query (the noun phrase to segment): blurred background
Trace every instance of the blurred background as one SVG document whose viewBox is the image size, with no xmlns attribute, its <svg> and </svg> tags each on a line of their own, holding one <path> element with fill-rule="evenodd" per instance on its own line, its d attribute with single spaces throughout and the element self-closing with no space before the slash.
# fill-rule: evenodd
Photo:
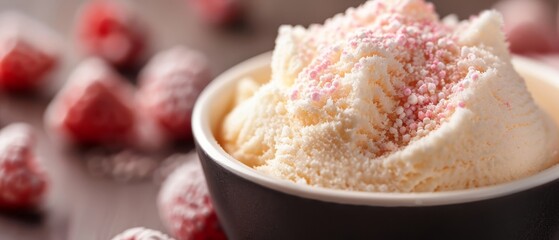
<svg viewBox="0 0 559 240">
<path fill-rule="evenodd" d="M 19 121 L 28 123 L 40 130 L 39 154 L 52 160 L 46 167 L 52 178 L 52 191 L 49 193 L 46 214 L 40 217 L 18 217 L 0 214 L 0 240 L 37 240 L 86 240 L 109 239 L 116 234 L 130 227 L 142 226 L 165 231 L 159 218 L 155 203 L 159 185 L 150 181 L 122 183 L 92 175 L 79 157 L 54 148 L 57 143 L 47 138 L 42 120 L 46 106 L 58 88 L 54 86 L 53 93 L 44 97 L 30 99 L 7 97 L 0 94 L 0 125 Z M 350 7 L 360 5 L 364 0 L 239 0 L 241 20 L 231 23 L 210 23 L 202 15 L 207 14 L 193 8 L 187 2 L 192 0 L 130 0 L 122 1 L 135 10 L 146 25 L 150 45 L 147 58 L 161 50 L 177 45 L 182 45 L 200 51 L 209 57 L 209 67 L 214 76 L 250 57 L 272 50 L 278 27 L 282 24 L 298 24 L 306 26 L 313 23 L 322 23 L 326 19 Z M 83 56 L 76 50 L 75 29 L 78 9 L 87 1 L 69 0 L 0 0 L 0 11 L 16 10 L 45 24 L 61 35 L 65 47 L 63 67 L 54 80 L 61 84 L 66 80 L 70 72 Z M 507 15 L 523 19 L 530 24 L 516 35 L 537 39 L 542 32 L 551 43 L 549 48 L 539 49 L 541 42 L 523 39 L 517 40 L 528 45 L 519 45 L 518 52 L 530 55 L 559 66 L 555 56 L 556 46 L 556 18 L 557 0 L 541 0 L 547 4 L 544 8 L 523 12 L 521 7 L 514 8 Z M 495 0 L 460 1 L 446 0 L 432 0 L 441 16 L 453 13 L 463 19 L 495 5 Z M 549 28 L 537 28 L 535 34 L 529 33 L 540 20 L 549 22 L 542 24 Z M 180 151 L 186 154 L 193 148 L 190 141 Z M 552 15 L 541 14 L 537 11 L 552 11 Z M 135 76 L 136 72 L 132 69 L 127 76 Z M 540 0 L 523 0 L 527 2 L 535 2 Z"/>
<path fill-rule="evenodd" d="M 246 26 L 235 29 L 213 28 L 196 16 L 197 13 L 186 4 L 187 0 L 129 0 L 132 6 L 138 10 L 150 28 L 151 38 L 154 42 L 154 49 L 161 49 L 177 44 L 186 44 L 191 47 L 201 50 L 209 56 L 213 64 L 212 69 L 218 73 L 246 58 L 273 49 L 277 28 L 282 24 L 295 24 L 308 25 L 312 23 L 322 23 L 325 19 L 343 11 L 351 6 L 357 6 L 365 1 L 361 0 L 241 0 L 243 15 L 247 22 Z M 56 29 L 70 40 L 74 26 L 75 12 L 84 1 L 70 0 L 0 0 L 0 10 L 17 9 L 42 21 Z M 460 18 L 467 18 L 471 15 L 493 6 L 497 0 L 454 1 L 442 0 L 433 0 L 438 12 L 443 16 L 453 13 L 457 14 Z M 557 1 L 545 0 L 551 3 L 554 9 Z"/>
</svg>

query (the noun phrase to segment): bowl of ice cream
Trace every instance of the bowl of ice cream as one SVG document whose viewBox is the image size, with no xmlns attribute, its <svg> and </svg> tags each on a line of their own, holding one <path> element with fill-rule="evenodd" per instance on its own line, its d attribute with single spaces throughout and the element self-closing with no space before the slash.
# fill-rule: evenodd
<svg viewBox="0 0 559 240">
<path fill-rule="evenodd" d="M 431 5 L 419 0 L 373 1 L 329 20 L 325 24 L 308 27 L 281 27 L 274 51 L 245 61 L 219 76 L 200 96 L 193 114 L 193 130 L 198 151 L 217 213 L 228 236 L 237 239 L 552 239 L 559 228 L 559 167 L 557 163 L 559 109 L 554 106 L 559 100 L 559 73 L 532 60 L 510 56 L 501 26 L 503 21 L 497 12 L 487 11 L 468 21 L 458 21 L 451 17 L 440 20 Z"/>
</svg>

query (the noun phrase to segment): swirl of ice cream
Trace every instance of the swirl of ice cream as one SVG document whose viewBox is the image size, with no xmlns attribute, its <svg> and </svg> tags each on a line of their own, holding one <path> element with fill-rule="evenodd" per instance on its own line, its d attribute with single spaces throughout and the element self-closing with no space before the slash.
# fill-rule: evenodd
<svg viewBox="0 0 559 240">
<path fill-rule="evenodd" d="M 266 174 L 299 183 L 328 188 L 362 191 L 397 192 L 421 192 L 465 189 L 502 183 L 531 175 L 549 167 L 558 161 L 553 156 L 558 145 L 556 128 L 534 102 L 526 89 L 523 79 L 513 69 L 501 25 L 503 20 L 496 11 L 486 11 L 468 21 L 458 22 L 453 16 L 440 20 L 432 4 L 419 0 L 391 0 L 368 2 L 326 21 L 325 25 L 313 25 L 308 28 L 281 26 L 273 55 L 271 80 L 254 92 L 253 96 L 238 104 L 224 119 L 220 133 L 220 141 L 225 150 L 238 160 Z"/>
</svg>

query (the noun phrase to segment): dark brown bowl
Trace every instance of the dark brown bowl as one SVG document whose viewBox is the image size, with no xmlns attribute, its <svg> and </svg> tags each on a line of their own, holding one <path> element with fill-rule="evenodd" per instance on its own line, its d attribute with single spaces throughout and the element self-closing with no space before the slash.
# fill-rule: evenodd
<svg viewBox="0 0 559 240">
<path fill-rule="evenodd" d="M 236 82 L 246 76 L 264 80 L 270 76 L 270 54 L 268 53 L 242 63 L 218 77 L 204 92 L 197 102 L 193 116 L 193 127 L 197 148 L 218 215 L 227 234 L 232 239 L 437 239 L 538 239 L 553 239 L 559 236 L 559 166 L 555 166 L 536 175 L 516 181 L 494 186 L 468 190 L 428 193 L 369 193 L 327 189 L 300 185 L 266 176 L 248 167 L 230 156 L 221 148 L 214 135 L 225 114 L 230 110 Z M 554 119 L 559 123 L 559 109 L 554 105 L 559 102 L 559 73 L 531 60 L 515 57 L 515 65 L 520 73 L 525 76 L 529 87 L 540 106 L 551 114 Z"/>
</svg>

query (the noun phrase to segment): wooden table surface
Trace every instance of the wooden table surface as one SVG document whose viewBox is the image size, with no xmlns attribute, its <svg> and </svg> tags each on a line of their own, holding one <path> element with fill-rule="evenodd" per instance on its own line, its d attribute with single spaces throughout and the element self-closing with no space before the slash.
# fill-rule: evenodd
<svg viewBox="0 0 559 240">
<path fill-rule="evenodd" d="M 13 122 L 22 121 L 34 125 L 40 132 L 39 152 L 51 176 L 52 186 L 49 194 L 43 218 L 28 218 L 0 215 L 0 240 L 98 240 L 109 239 L 116 234 L 130 227 L 141 226 L 163 230 L 155 205 L 158 186 L 150 181 L 131 183 L 120 183 L 110 179 L 92 176 L 85 166 L 84 161 L 80 155 L 66 153 L 59 144 L 49 139 L 42 128 L 42 118 L 44 110 L 52 94 L 42 97 L 27 98 L 0 95 L 0 126 Z M 247 23 L 245 27 L 232 30 L 214 29 L 198 21 L 182 0 L 130 0 L 144 17 L 150 28 L 155 49 L 162 49 L 178 44 L 183 44 L 204 51 L 211 58 L 213 73 L 218 74 L 244 59 L 272 49 L 278 26 L 282 24 L 302 24 L 317 23 L 351 6 L 358 6 L 363 0 L 248 0 L 243 2 L 246 12 Z M 75 52 L 71 37 L 75 12 L 82 1 L 68 0 L 0 0 L 0 11 L 14 9 L 25 13 L 46 23 L 62 34 L 67 43 L 68 55 L 65 65 L 56 78 L 59 83 L 63 82 L 71 69 L 80 58 Z M 442 16 L 454 11 L 464 17 L 490 6 L 493 1 L 449 1 L 439 0 L 437 6 Z"/>
</svg>

